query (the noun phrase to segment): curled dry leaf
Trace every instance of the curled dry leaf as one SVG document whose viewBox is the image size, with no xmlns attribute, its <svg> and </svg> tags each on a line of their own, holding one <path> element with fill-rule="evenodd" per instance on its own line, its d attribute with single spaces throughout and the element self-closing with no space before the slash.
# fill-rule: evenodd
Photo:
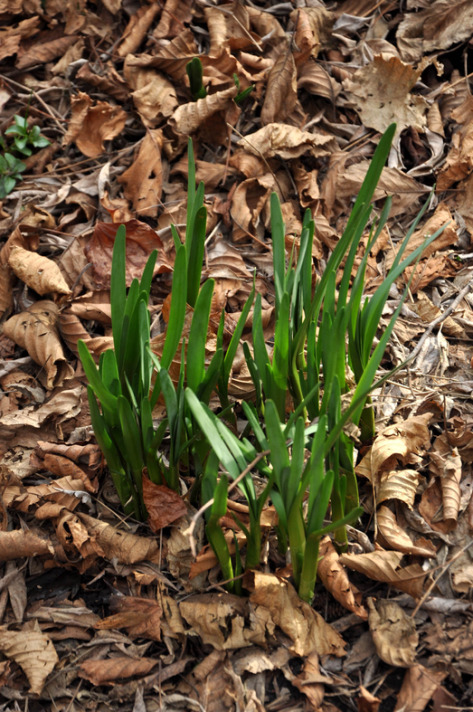
<svg viewBox="0 0 473 712">
<path fill-rule="evenodd" d="M 237 93 L 237 88 L 234 84 L 234 86 L 207 96 L 194 102 L 190 102 L 179 106 L 169 120 L 169 123 L 176 133 L 184 135 L 191 135 L 214 114 L 221 111 L 225 111 L 229 109 L 233 100 Z"/>
<path fill-rule="evenodd" d="M 368 598 L 369 614 L 369 624 L 375 646 L 379 657 L 388 664 L 398 667 L 410 667 L 415 664 L 416 650 L 418 642 L 418 635 L 413 618 L 408 616 L 402 608 L 394 601 L 381 599 L 375 602 L 373 598 Z"/>
<path fill-rule="evenodd" d="M 329 155 L 336 147 L 333 137 L 319 133 L 311 133 L 290 125 L 281 123 L 270 123 L 257 131 L 241 138 L 238 142 L 242 149 L 251 153 L 258 157 L 270 158 L 277 156 L 283 159 L 290 159 L 299 157 L 307 152 L 315 157 L 321 157 Z"/>
<path fill-rule="evenodd" d="M 404 529 L 398 524 L 395 513 L 385 506 L 381 506 L 377 512 L 377 522 L 378 532 L 389 547 L 397 551 L 407 554 L 412 554 L 425 557 L 435 557 L 436 551 L 433 545 L 427 546 L 419 546 L 414 543 Z"/>
<path fill-rule="evenodd" d="M 42 538 L 30 530 L 15 530 L 13 531 L 0 531 L 0 560 L 7 561 L 29 557 L 49 555 L 54 555 L 54 548 L 50 541 Z"/>
<path fill-rule="evenodd" d="M 437 669 L 431 665 L 427 668 L 420 664 L 416 664 L 408 669 L 405 674 L 400 691 L 397 696 L 396 706 L 394 712 L 402 712 L 406 710 L 410 712 L 423 712 L 427 709 L 428 703 L 435 698 L 435 694 L 439 689 L 443 690 L 441 683 L 447 675 L 447 670 L 441 669 Z M 455 698 L 450 697 L 447 704 L 437 704 L 433 702 L 432 710 L 436 712 L 442 712 L 455 707 L 457 702 Z M 441 654 L 445 654 L 445 648 L 442 647 Z"/>
<path fill-rule="evenodd" d="M 56 386 L 62 385 L 65 380 L 73 377 L 74 371 L 66 359 L 56 326 L 58 313 L 58 307 L 53 301 L 43 300 L 33 304 L 27 311 L 17 314 L 4 323 L 3 328 L 5 334 L 21 347 L 26 349 L 35 362 L 42 366 L 46 374 L 46 388 L 49 390 Z"/>
<path fill-rule="evenodd" d="M 375 484 L 375 499 L 377 505 L 387 500 L 396 499 L 405 503 L 409 508 L 413 507 L 420 478 L 420 474 L 415 470 L 405 468 L 401 470 L 391 470 L 386 472 L 382 472 Z"/>
<path fill-rule="evenodd" d="M 460 509 L 461 495 L 460 484 L 462 476 L 462 461 L 457 448 L 450 446 L 445 433 L 436 438 L 432 452 L 430 452 L 430 461 L 429 470 L 439 477 L 442 491 L 443 507 L 443 519 L 452 525 L 457 520 Z"/>
<path fill-rule="evenodd" d="M 19 278 L 40 295 L 56 292 L 62 294 L 70 294 L 71 290 L 65 280 L 60 269 L 56 263 L 48 258 L 15 245 L 11 249 L 8 260 L 8 264 L 16 275 Z"/>
<path fill-rule="evenodd" d="M 400 568 L 403 553 L 377 550 L 373 552 L 361 554 L 341 554 L 340 562 L 350 568 L 357 571 L 374 580 L 384 582 L 417 598 L 423 593 L 426 574 L 419 565 L 415 564 Z"/>
<path fill-rule="evenodd" d="M 321 558 L 318 565 L 317 573 L 326 588 L 340 604 L 357 615 L 364 620 L 369 616 L 364 606 L 360 603 L 361 596 L 358 590 L 350 582 L 345 569 L 340 563 L 339 556 L 334 547 L 329 537 L 325 537 L 320 543 L 319 554 Z"/>
<path fill-rule="evenodd" d="M 116 53 L 121 57 L 125 57 L 130 53 L 135 52 L 147 34 L 154 19 L 160 10 L 159 4 L 152 4 L 151 5 L 140 7 L 131 15 L 127 26 L 124 31 L 121 42 Z"/>
<path fill-rule="evenodd" d="M 399 461 L 404 463 L 409 460 L 409 455 L 417 455 L 419 450 L 429 444 L 430 440 L 428 425 L 433 416 L 430 412 L 412 417 L 383 429 L 374 442 L 371 452 L 371 471 L 373 476 L 392 468 L 395 463 Z"/>
<path fill-rule="evenodd" d="M 21 631 L 8 630 L 6 626 L 0 626 L 0 649 L 4 655 L 18 664 L 24 672 L 30 685 L 30 693 L 40 695 L 48 675 L 52 672 L 59 661 L 55 648 L 49 636 L 40 630 L 38 621 L 25 623 Z"/>
<path fill-rule="evenodd" d="M 112 526 L 90 516 L 80 513 L 80 518 L 87 528 L 90 537 L 97 541 L 106 558 L 111 559 L 115 557 L 120 563 L 131 564 L 144 560 L 155 561 L 160 561 L 159 543 L 154 540 L 146 537 L 142 537 L 119 530 Z"/>
</svg>

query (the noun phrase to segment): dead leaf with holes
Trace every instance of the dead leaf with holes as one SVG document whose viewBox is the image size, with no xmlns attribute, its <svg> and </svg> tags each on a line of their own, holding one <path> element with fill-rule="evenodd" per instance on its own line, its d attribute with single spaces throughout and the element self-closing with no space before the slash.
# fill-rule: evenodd
<svg viewBox="0 0 473 712">
<path fill-rule="evenodd" d="M 67 361 L 57 329 L 58 306 L 53 302 L 48 300 L 42 300 L 35 303 L 26 311 L 15 315 L 3 324 L 3 328 L 5 335 L 12 339 L 19 346 L 26 349 L 33 360 L 44 369 L 47 390 L 63 384 L 66 379 L 74 377 L 74 369 Z M 42 372 L 38 377 L 42 379 Z"/>
<path fill-rule="evenodd" d="M 71 291 L 58 266 L 54 261 L 17 245 L 11 248 L 8 263 L 15 275 L 42 296 L 51 293 L 56 293 L 69 295 Z"/>
<path fill-rule="evenodd" d="M 410 94 L 421 74 L 422 68 L 416 69 L 410 64 L 406 64 L 395 56 L 386 56 L 382 54 L 374 57 L 373 61 L 356 71 L 352 78 L 346 80 L 343 84 L 348 97 L 365 125 L 383 133 L 393 121 L 397 124 L 396 135 L 400 134 L 406 127 L 413 127 L 420 131 L 424 129 L 426 122 L 426 113 L 429 107 L 428 101 L 421 96 Z"/>
<path fill-rule="evenodd" d="M 127 115 L 125 111 L 119 107 L 99 100 L 94 106 L 90 95 L 80 92 L 75 96 L 71 98 L 71 116 L 68 130 L 64 138 L 64 145 L 74 142 L 82 153 L 90 158 L 94 158 L 102 154 L 104 150 L 104 141 L 113 139 L 121 133 L 125 125 Z"/>
<path fill-rule="evenodd" d="M 407 614 L 395 601 L 379 599 L 375 602 L 373 598 L 368 598 L 369 614 L 369 625 L 378 655 L 385 663 L 399 667 L 410 667 L 415 664 L 417 646 L 419 637 L 416 628 L 414 619 Z"/>
<path fill-rule="evenodd" d="M 20 631 L 10 630 L 5 626 L 0 626 L 0 649 L 5 656 L 14 661 L 21 667 L 27 678 L 30 685 L 30 693 L 40 695 L 48 676 L 54 669 L 58 663 L 59 659 L 53 644 L 48 635 L 41 631 L 37 621 L 25 623 Z"/>
</svg>

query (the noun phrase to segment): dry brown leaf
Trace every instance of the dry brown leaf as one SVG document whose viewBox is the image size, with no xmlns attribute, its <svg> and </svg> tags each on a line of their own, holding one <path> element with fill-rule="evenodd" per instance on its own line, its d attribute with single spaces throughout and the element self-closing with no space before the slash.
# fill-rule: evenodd
<svg viewBox="0 0 473 712">
<path fill-rule="evenodd" d="M 376 505 L 388 500 L 395 499 L 402 501 L 412 510 L 420 478 L 419 472 L 412 469 L 404 468 L 399 470 L 391 470 L 382 472 L 377 480 L 375 488 Z"/>
<path fill-rule="evenodd" d="M 436 438 L 432 450 L 429 454 L 430 458 L 429 468 L 440 480 L 442 492 L 443 506 L 443 520 L 452 526 L 457 520 L 460 509 L 461 495 L 460 484 L 462 477 L 462 460 L 456 447 L 452 448 L 448 441 L 446 433 L 444 433 Z"/>
<path fill-rule="evenodd" d="M 345 91 L 353 104 L 364 125 L 384 132 L 393 121 L 397 124 L 396 132 L 397 136 L 407 127 L 413 127 L 420 131 L 424 129 L 426 122 L 426 113 L 429 106 L 428 101 L 421 96 L 410 94 L 421 74 L 422 68 L 416 69 L 410 64 L 406 64 L 396 57 L 382 54 L 374 57 L 374 61 L 361 68 L 349 79 L 344 82 Z"/>
<path fill-rule="evenodd" d="M 80 151 L 85 155 L 92 158 L 99 156 L 104 152 L 104 140 L 111 140 L 120 134 L 125 125 L 127 114 L 123 109 L 102 101 L 97 102 L 94 107 L 91 97 L 80 91 L 76 96 L 71 98 L 71 116 L 68 130 L 64 138 L 65 145 L 75 142 Z"/>
<path fill-rule="evenodd" d="M 263 124 L 270 124 L 277 121 L 284 121 L 294 110 L 297 100 L 297 73 L 293 55 L 289 43 L 281 52 L 277 58 L 270 72 L 267 80 L 265 97 L 263 107 L 261 111 L 261 120 Z"/>
<path fill-rule="evenodd" d="M 415 564 L 404 567 L 399 567 L 404 554 L 392 551 L 378 551 L 362 554 L 341 554 L 340 562 L 350 568 L 357 571 L 374 580 L 384 582 L 398 589 L 408 593 L 418 599 L 423 593 L 426 574 L 419 565 Z"/>
<path fill-rule="evenodd" d="M 325 98 L 334 103 L 342 88 L 337 83 L 320 64 L 312 62 L 308 62 L 302 66 L 298 76 L 297 85 L 300 90 L 302 88 L 311 94 Z"/>
<path fill-rule="evenodd" d="M 7 561 L 42 555 L 54 555 L 54 548 L 50 541 L 41 537 L 30 530 L 15 530 L 11 531 L 0 531 L 0 560 Z"/>
<path fill-rule="evenodd" d="M 376 438 L 371 450 L 371 471 L 374 478 L 379 473 L 392 468 L 397 462 L 408 463 L 410 455 L 417 455 L 420 449 L 429 445 L 430 437 L 428 426 L 432 418 L 432 413 L 423 413 L 422 415 L 412 416 L 406 420 L 384 428 Z"/>
<path fill-rule="evenodd" d="M 437 182 L 437 191 L 443 191 L 450 187 L 453 183 L 460 181 L 467 177 L 471 173 L 473 166 L 473 121 L 470 120 L 460 125 L 452 136 L 450 148 L 444 165 L 438 175 Z M 473 105 L 473 99 L 470 99 L 469 106 L 471 112 Z"/>
<path fill-rule="evenodd" d="M 119 561 L 126 564 L 131 564 L 141 561 L 147 560 L 152 561 L 160 561 L 160 554 L 159 543 L 153 539 L 146 537 L 141 537 L 118 529 L 86 514 L 80 513 L 79 517 L 86 527 L 90 537 L 96 541 L 102 551 L 104 556 L 109 559 L 115 558 Z"/>
<path fill-rule="evenodd" d="M 343 656 L 345 644 L 340 635 L 308 604 L 301 600 L 289 582 L 274 575 L 262 573 L 257 571 L 248 571 L 244 577 L 244 587 L 250 591 L 250 601 L 255 607 L 255 615 L 278 626 L 292 641 L 291 648 L 296 655 L 304 656 L 316 651 L 320 655 L 329 655 Z"/>
<path fill-rule="evenodd" d="M 271 123 L 257 131 L 241 138 L 238 142 L 242 149 L 251 153 L 258 157 L 271 158 L 277 156 L 282 159 L 292 159 L 308 153 L 315 157 L 327 156 L 335 147 L 333 136 L 317 133 L 311 133 L 283 123 Z"/>
<path fill-rule="evenodd" d="M 29 49 L 24 50 L 20 47 L 18 51 L 18 58 L 16 64 L 17 69 L 26 69 L 36 64 L 40 64 L 49 62 L 63 55 L 71 45 L 75 44 L 79 38 L 75 35 L 66 35 L 47 41 L 41 41 L 35 42 Z"/>
<path fill-rule="evenodd" d="M 48 258 L 25 249 L 15 244 L 11 249 L 8 260 L 8 264 L 16 275 L 24 282 L 42 296 L 46 294 L 56 292 L 60 294 L 70 294 L 71 291 L 63 276 L 61 271 L 56 263 Z"/>
<path fill-rule="evenodd" d="M 94 627 L 98 630 L 108 630 L 116 628 L 126 628 L 128 635 L 157 641 L 161 641 L 161 627 L 162 609 L 158 602 L 155 600 L 133 596 L 123 596 L 113 599 L 112 604 L 115 609 L 118 608 L 118 612 L 103 619 L 95 623 Z"/>
<path fill-rule="evenodd" d="M 134 209 L 140 216 L 156 217 L 161 200 L 163 177 L 161 154 L 163 139 L 162 131 L 149 129 L 141 144 L 133 164 L 117 180 L 124 185 L 124 193 L 126 198 L 131 201 Z"/>
<path fill-rule="evenodd" d="M 199 129 L 201 125 L 206 123 L 215 113 L 229 110 L 232 102 L 237 93 L 237 87 L 234 85 L 229 88 L 195 101 L 180 105 L 169 119 L 169 123 L 176 133 L 187 136 L 192 134 Z"/>
<path fill-rule="evenodd" d="M 209 54 L 214 57 L 219 55 L 222 47 L 228 46 L 233 50 L 251 48 L 258 44 L 258 37 L 250 31 L 250 21 L 248 9 L 239 0 L 234 0 L 234 2 L 229 4 L 218 7 L 205 7 L 204 13 L 208 26 L 210 38 L 210 47 Z"/>
<path fill-rule="evenodd" d="M 415 662 L 418 637 L 414 619 L 408 615 L 395 601 L 380 599 L 375 602 L 373 598 L 368 598 L 369 614 L 369 625 L 378 655 L 385 663 L 399 667 L 411 667 Z"/>
<path fill-rule="evenodd" d="M 340 563 L 339 556 L 334 547 L 329 537 L 325 537 L 320 543 L 319 552 L 320 559 L 318 564 L 317 573 L 326 588 L 332 595 L 337 600 L 347 609 L 351 611 L 365 621 L 368 616 L 366 609 L 360 602 L 361 596 L 355 586 L 351 584 L 344 568 Z"/>
<path fill-rule="evenodd" d="M 85 82 L 98 90 L 107 94 L 120 102 L 124 102 L 128 100 L 129 94 L 129 90 L 126 83 L 123 78 L 111 64 L 106 65 L 103 69 L 103 74 L 96 73 L 93 66 L 87 62 L 81 66 L 75 77 Z"/>
<path fill-rule="evenodd" d="M 56 326 L 58 311 L 57 305 L 53 302 L 46 300 L 42 300 L 35 303 L 25 312 L 17 314 L 4 323 L 3 328 L 5 334 L 21 347 L 26 349 L 35 362 L 43 367 L 46 375 L 46 388 L 49 390 L 58 385 L 62 385 L 65 380 L 74 376 L 74 370 L 66 359 Z"/>
<path fill-rule="evenodd" d="M 140 279 L 149 254 L 155 249 L 159 252 L 154 270 L 154 275 L 172 271 L 171 261 L 164 248 L 163 242 L 157 233 L 147 223 L 133 219 L 123 223 L 126 229 L 126 282 L 128 287 L 134 278 Z M 88 259 L 93 265 L 95 281 L 99 289 L 108 289 L 110 285 L 111 264 L 115 236 L 119 226 L 114 223 L 104 223 L 98 222 L 95 226 L 93 235 L 85 250 Z"/>
<path fill-rule="evenodd" d="M 164 485 L 158 485 L 151 482 L 149 478 L 143 475 L 142 479 L 143 485 L 143 497 L 146 509 L 148 513 L 148 522 L 152 531 L 156 533 L 173 522 L 182 517 L 187 513 L 187 508 L 181 496 L 173 490 Z"/>
<path fill-rule="evenodd" d="M 131 15 L 128 23 L 122 35 L 122 41 L 117 50 L 117 54 L 121 57 L 127 57 L 125 56 L 136 51 L 147 34 L 156 16 L 160 12 L 160 7 L 157 2 L 137 8 Z"/>
<path fill-rule="evenodd" d="M 128 57 L 125 61 L 124 70 L 128 85 L 133 89 L 132 95 L 133 101 L 143 123 L 146 127 L 153 128 L 172 115 L 178 105 L 178 101 L 174 85 L 160 73 L 152 69 L 143 68 L 129 63 Z"/>
<path fill-rule="evenodd" d="M 430 546 L 420 546 L 414 543 L 406 532 L 398 523 L 395 514 L 386 506 L 382 506 L 377 510 L 376 519 L 378 532 L 382 537 L 383 541 L 392 549 L 403 553 L 425 557 L 434 557 L 436 553 L 435 547 L 431 544 Z"/>
<path fill-rule="evenodd" d="M 40 695 L 47 678 L 59 662 L 58 656 L 52 642 L 47 634 L 41 632 L 37 621 L 26 623 L 20 631 L 8 630 L 6 626 L 0 626 L 0 649 L 4 655 L 18 664 L 24 672 L 30 685 L 30 693 Z"/>
<path fill-rule="evenodd" d="M 184 26 L 192 21 L 192 7 L 189 3 L 178 0 L 166 0 L 161 15 L 159 23 L 152 33 L 153 38 L 174 37 L 183 31 Z"/>
<path fill-rule="evenodd" d="M 86 679 L 94 685 L 112 685 L 117 681 L 121 681 L 127 678 L 141 676 L 148 674 L 152 668 L 156 666 L 159 662 L 157 659 L 141 657 L 137 659 L 130 657 L 121 656 L 105 660 L 86 660 L 81 663 L 78 671 L 79 677 Z"/>
<path fill-rule="evenodd" d="M 403 712 L 408 709 L 411 712 L 423 712 L 446 676 L 448 671 L 441 669 L 436 669 L 430 666 L 427 668 L 420 664 L 416 664 L 408 669 L 405 674 L 401 688 L 399 691 L 394 712 Z M 436 712 L 441 712 L 449 708 L 442 705 L 439 707 L 431 707 Z"/>
<path fill-rule="evenodd" d="M 473 30 L 473 18 L 470 0 L 458 0 L 453 3 L 448 0 L 434 0 L 428 7 L 417 12 L 407 13 L 398 27 L 396 35 L 397 43 L 402 59 L 408 62 L 416 62 L 421 60 L 424 54 L 428 54 L 435 50 L 448 48 L 455 44 L 469 39 Z"/>
</svg>

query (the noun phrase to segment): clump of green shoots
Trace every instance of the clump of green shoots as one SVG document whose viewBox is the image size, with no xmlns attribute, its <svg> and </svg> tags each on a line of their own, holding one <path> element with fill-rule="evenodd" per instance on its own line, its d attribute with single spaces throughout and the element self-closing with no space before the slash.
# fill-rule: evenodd
<svg viewBox="0 0 473 712">
<path fill-rule="evenodd" d="M 21 175 L 26 169 L 26 165 L 21 159 L 32 155 L 34 149 L 43 148 L 50 145 L 50 141 L 41 135 L 39 126 L 34 125 L 29 129 L 27 117 L 23 117 L 19 115 L 15 115 L 13 125 L 6 129 L 5 136 L 12 136 L 13 140 L 10 143 L 5 137 L 0 135 L 0 147 L 2 151 L 0 154 L 0 199 L 5 198 L 8 194 L 12 192 L 17 182 L 21 179 Z"/>
</svg>

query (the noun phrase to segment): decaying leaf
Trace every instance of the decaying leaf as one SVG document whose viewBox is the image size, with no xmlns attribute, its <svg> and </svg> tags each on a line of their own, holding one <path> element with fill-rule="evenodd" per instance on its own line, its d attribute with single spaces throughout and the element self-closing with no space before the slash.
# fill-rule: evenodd
<svg viewBox="0 0 473 712">
<path fill-rule="evenodd" d="M 127 678 L 146 675 L 158 663 L 157 659 L 141 657 L 137 659 L 130 657 L 123 656 L 105 660 L 87 660 L 81 663 L 79 671 L 79 676 L 87 680 L 96 686 L 106 684 L 113 685 L 115 681 L 120 681 Z"/>
<path fill-rule="evenodd" d="M 297 77 L 296 68 L 293 55 L 289 43 L 281 52 L 277 58 L 268 76 L 265 99 L 261 113 L 262 124 L 270 124 L 276 121 L 284 121 L 290 113 L 294 111 L 297 100 Z"/>
<path fill-rule="evenodd" d="M 385 544 L 386 544 L 394 550 L 408 554 L 413 554 L 418 556 L 429 557 L 435 556 L 436 551 L 433 545 L 427 546 L 423 546 L 415 544 L 405 530 L 398 523 L 395 515 L 389 507 L 382 505 L 377 512 L 377 522 L 378 532 Z"/>
<path fill-rule="evenodd" d="M 366 610 L 360 602 L 360 596 L 356 587 L 351 584 L 344 568 L 339 561 L 339 556 L 329 537 L 325 537 L 320 543 L 319 552 L 320 559 L 317 572 L 326 589 L 331 593 L 334 598 L 340 602 L 343 606 L 357 615 L 362 619 L 366 620 L 368 615 Z"/>
<path fill-rule="evenodd" d="M 161 152 L 163 141 L 162 131 L 149 129 L 141 144 L 137 155 L 132 165 L 120 176 L 119 182 L 125 185 L 124 192 L 125 196 L 132 202 L 134 210 L 141 216 L 156 217 L 161 200 L 163 176 L 161 157 Z"/>
<path fill-rule="evenodd" d="M 177 493 L 164 485 L 157 485 L 150 481 L 149 478 L 143 475 L 143 496 L 148 516 L 148 521 L 152 531 L 156 532 L 169 525 L 186 514 L 187 508 L 181 496 Z"/>
<path fill-rule="evenodd" d="M 368 598 L 369 614 L 369 625 L 378 655 L 387 664 L 399 667 L 410 667 L 414 664 L 416 657 L 416 650 L 418 642 L 418 634 L 416 630 L 415 621 L 394 601 L 379 599 L 375 602 L 373 598 Z"/>
<path fill-rule="evenodd" d="M 266 126 L 240 139 L 238 143 L 242 148 L 258 157 L 262 156 L 267 159 L 276 156 L 282 159 L 292 159 L 307 153 L 315 157 L 320 157 L 328 155 L 334 146 L 332 137 L 328 134 L 312 133 L 284 123 L 268 123 Z"/>
</svg>

